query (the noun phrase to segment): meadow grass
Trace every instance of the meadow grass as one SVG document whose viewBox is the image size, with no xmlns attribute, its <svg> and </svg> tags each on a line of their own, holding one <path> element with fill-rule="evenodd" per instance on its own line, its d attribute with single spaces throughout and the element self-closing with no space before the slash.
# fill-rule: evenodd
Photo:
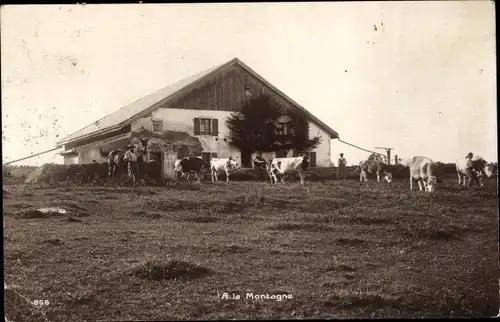
<svg viewBox="0 0 500 322">
<path fill-rule="evenodd" d="M 309 182 L 303 187 L 296 182 L 273 186 L 266 182 L 170 183 L 163 187 L 129 187 L 64 184 L 41 186 L 12 183 L 4 184 L 4 218 L 5 314 L 10 321 L 58 321 L 150 319 L 239 319 L 411 317 L 480 317 L 496 315 L 499 305 L 498 206 L 496 182 L 491 179 L 483 189 L 461 187 L 450 177 L 433 194 L 409 190 L 407 181 L 401 180 L 388 184 L 378 184 L 373 180 L 361 186 L 356 180 Z M 293 298 L 280 301 L 244 299 L 246 293 L 292 294 Z M 68 210 L 68 214 L 49 213 L 41 215 L 33 211 L 41 207 L 61 207 Z M 50 305 L 39 308 L 34 307 L 25 300 L 49 299 Z M 241 294 L 241 300 L 224 300 L 219 297 L 223 292 Z"/>
</svg>

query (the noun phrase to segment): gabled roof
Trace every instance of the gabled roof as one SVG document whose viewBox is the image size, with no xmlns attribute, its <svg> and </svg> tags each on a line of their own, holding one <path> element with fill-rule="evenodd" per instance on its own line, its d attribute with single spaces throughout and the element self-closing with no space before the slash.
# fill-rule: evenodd
<svg viewBox="0 0 500 322">
<path fill-rule="evenodd" d="M 166 102 L 171 99 L 187 92 L 206 79 L 221 71 L 237 64 L 262 82 L 294 106 L 306 113 L 317 125 L 328 133 L 333 138 L 338 138 L 338 133 L 336 132 L 297 103 L 291 99 L 246 65 L 236 57 L 228 62 L 211 68 L 199 73 L 167 86 L 157 91 L 147 95 L 111 113 L 78 131 L 70 135 L 65 137 L 57 142 L 58 146 L 77 140 L 91 137 L 95 135 L 102 134 L 119 129 L 131 123 L 141 115 L 144 115 L 156 109 L 158 105 Z"/>
</svg>

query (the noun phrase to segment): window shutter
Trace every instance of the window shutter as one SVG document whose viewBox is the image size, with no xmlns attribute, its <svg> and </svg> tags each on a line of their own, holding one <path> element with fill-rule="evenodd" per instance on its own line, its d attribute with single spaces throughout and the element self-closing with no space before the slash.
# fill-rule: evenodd
<svg viewBox="0 0 500 322">
<path fill-rule="evenodd" d="M 312 167 L 316 167 L 316 152 L 310 152 L 310 159 Z"/>
<path fill-rule="evenodd" d="M 218 119 L 212 119 L 212 135 L 214 136 L 218 136 Z"/>
<path fill-rule="evenodd" d="M 194 135 L 200 135 L 200 119 L 198 118 L 194 118 Z"/>
</svg>

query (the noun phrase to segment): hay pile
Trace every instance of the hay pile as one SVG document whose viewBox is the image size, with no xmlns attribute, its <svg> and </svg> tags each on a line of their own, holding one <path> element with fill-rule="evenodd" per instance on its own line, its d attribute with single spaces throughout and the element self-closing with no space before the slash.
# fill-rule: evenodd
<svg viewBox="0 0 500 322">
<path fill-rule="evenodd" d="M 43 183 L 66 182 L 73 182 L 86 183 L 95 181 L 97 179 L 105 179 L 108 175 L 108 167 L 106 163 L 93 163 L 91 164 L 74 164 L 70 165 L 50 164 L 45 164 L 38 168 L 28 175 L 25 181 L 27 183 Z"/>
<path fill-rule="evenodd" d="M 92 183 L 101 182 L 108 179 L 108 163 L 77 164 L 65 165 L 51 163 L 53 164 L 45 164 L 31 172 L 25 180 L 26 183 L 51 183 L 62 182 L 85 183 Z M 144 166 L 145 177 L 147 182 L 156 183 L 161 181 L 161 165 L 158 163 L 146 163 Z"/>
<path fill-rule="evenodd" d="M 37 168 L 36 166 L 18 165 L 3 165 L 3 176 L 6 177 L 13 177 L 25 179 L 33 170 Z"/>
</svg>

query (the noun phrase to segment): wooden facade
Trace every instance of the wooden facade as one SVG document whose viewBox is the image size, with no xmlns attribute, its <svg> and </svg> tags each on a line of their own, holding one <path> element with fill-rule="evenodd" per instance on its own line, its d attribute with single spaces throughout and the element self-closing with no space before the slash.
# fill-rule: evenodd
<svg viewBox="0 0 500 322">
<path fill-rule="evenodd" d="M 165 108 L 173 108 L 199 110 L 205 110 L 226 111 L 235 112 L 242 106 L 247 98 L 246 93 L 247 88 L 253 97 L 263 94 L 271 95 L 281 106 L 287 108 L 296 108 L 279 94 L 248 72 L 238 65 L 233 65 L 212 78 L 204 84 L 194 89 L 182 97 L 175 101 L 171 101 L 158 107 Z"/>
</svg>

